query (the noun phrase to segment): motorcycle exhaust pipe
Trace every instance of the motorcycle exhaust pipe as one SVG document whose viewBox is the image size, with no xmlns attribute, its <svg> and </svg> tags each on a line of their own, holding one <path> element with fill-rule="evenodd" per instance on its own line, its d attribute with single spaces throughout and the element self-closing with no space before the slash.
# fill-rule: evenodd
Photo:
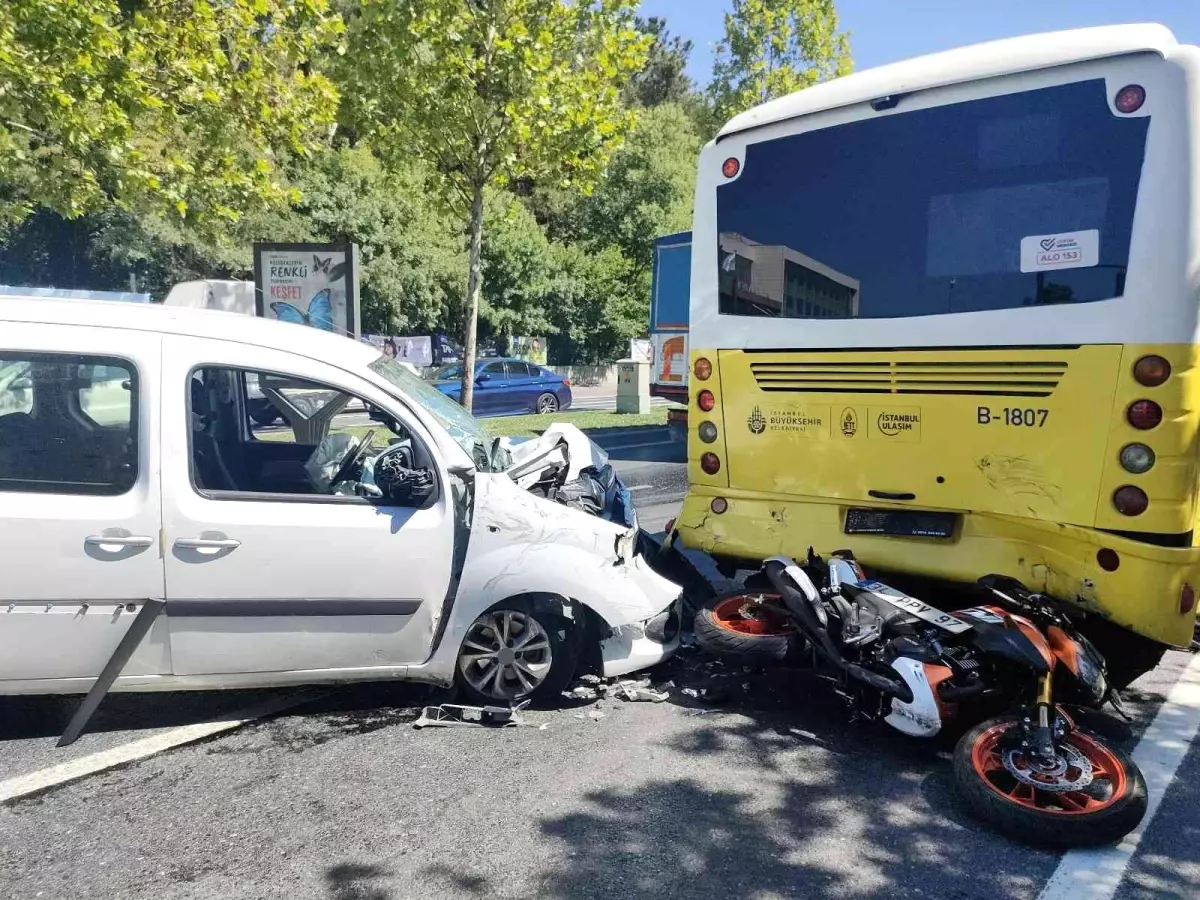
<svg viewBox="0 0 1200 900">
<path fill-rule="evenodd" d="M 904 703 L 911 703 L 914 698 L 913 692 L 906 683 L 869 670 L 858 664 L 849 662 L 841 655 L 825 627 L 819 619 L 811 601 L 794 583 L 786 573 L 784 564 L 773 560 L 766 564 L 765 571 L 768 578 L 783 599 L 787 608 L 804 634 L 827 660 L 850 677 Z"/>
</svg>

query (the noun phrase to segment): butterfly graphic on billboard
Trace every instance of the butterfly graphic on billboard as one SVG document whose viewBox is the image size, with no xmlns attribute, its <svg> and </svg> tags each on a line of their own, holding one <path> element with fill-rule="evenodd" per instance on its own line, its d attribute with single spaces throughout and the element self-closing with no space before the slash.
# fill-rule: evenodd
<svg viewBox="0 0 1200 900">
<path fill-rule="evenodd" d="M 270 307 L 280 321 L 311 326 L 333 332 L 334 327 L 332 301 L 330 288 L 325 288 L 316 293 L 309 302 L 306 312 L 289 303 L 280 301 L 270 303 Z"/>
</svg>

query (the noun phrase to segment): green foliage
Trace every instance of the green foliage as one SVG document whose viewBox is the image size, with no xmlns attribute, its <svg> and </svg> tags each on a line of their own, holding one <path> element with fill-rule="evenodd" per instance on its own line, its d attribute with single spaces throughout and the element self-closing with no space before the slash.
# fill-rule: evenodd
<svg viewBox="0 0 1200 900">
<path fill-rule="evenodd" d="M 315 239 L 333 241 L 355 241 L 360 247 L 363 322 L 365 330 L 390 334 L 429 331 L 451 320 L 461 305 L 465 258 L 459 233 L 425 191 L 427 170 L 413 159 L 388 170 L 366 146 L 325 152 L 297 167 L 294 183 L 303 199 L 294 207 L 294 214 L 307 225 L 311 237 L 274 237 L 272 232 L 256 236 L 261 240 Z"/>
<path fill-rule="evenodd" d="M 647 325 L 649 278 L 639 279 L 632 264 L 616 247 L 610 246 L 597 253 L 590 253 L 578 244 L 554 245 L 557 270 L 550 294 L 557 337 L 550 340 L 551 361 L 585 364 L 608 363 L 622 355 L 631 337 L 645 334 Z"/>
<path fill-rule="evenodd" d="M 592 248 L 616 246 L 639 273 L 648 273 L 651 268 L 653 241 L 660 236 L 690 229 L 697 162 L 702 140 L 692 119 L 679 104 L 667 104 L 644 111 L 624 147 L 615 154 L 607 176 L 590 196 L 579 202 L 574 233 Z"/>
<path fill-rule="evenodd" d="M 338 69 L 351 122 L 363 133 L 375 134 L 384 156 L 427 159 L 458 196 L 457 210 L 465 211 L 476 188 L 525 176 L 585 188 L 596 180 L 633 116 L 620 102 L 620 87 L 641 67 L 649 41 L 632 27 L 633 0 L 488 0 L 365 0 L 347 25 L 348 52 Z"/>
<path fill-rule="evenodd" d="M 719 46 L 709 93 L 718 122 L 723 123 L 733 116 L 763 102 L 850 72 L 852 64 L 847 33 L 838 31 L 838 18 L 833 0 L 734 0 L 732 12 L 725 14 L 725 36 Z"/>
<path fill-rule="evenodd" d="M 627 85 L 626 96 L 629 102 L 651 107 L 667 103 L 685 103 L 695 91 L 695 85 L 685 71 L 693 48 L 693 43 L 678 36 L 671 36 L 665 19 L 654 17 L 643 19 L 639 17 L 636 21 L 637 29 L 652 39 L 644 66 Z"/>
<path fill-rule="evenodd" d="M 515 179 L 532 179 L 590 191 L 634 117 L 621 101 L 621 87 L 642 67 L 650 40 L 634 29 L 633 0 L 362 0 L 347 26 L 347 42 L 352 51 L 335 70 L 345 89 L 347 120 L 360 135 L 370 135 L 385 158 L 398 161 L 418 157 L 433 165 L 448 210 L 460 217 L 469 236 L 463 403 L 470 408 L 477 319 L 484 274 L 482 258 L 485 188 L 503 186 Z"/>
<path fill-rule="evenodd" d="M 246 208 L 287 198 L 276 160 L 280 154 L 304 154 L 323 139 L 336 111 L 336 94 L 326 77 L 306 71 L 312 53 L 338 36 L 340 20 L 328 14 L 326 0 L 48 0 L 8 0 L 0 5 L 0 223 L 16 223 L 38 208 L 50 208 L 68 219 L 109 206 L 156 210 L 195 227 L 236 220 Z"/>
</svg>

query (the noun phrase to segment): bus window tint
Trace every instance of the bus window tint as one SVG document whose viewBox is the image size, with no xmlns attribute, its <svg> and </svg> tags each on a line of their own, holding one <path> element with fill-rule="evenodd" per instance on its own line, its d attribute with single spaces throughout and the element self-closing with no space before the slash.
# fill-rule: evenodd
<svg viewBox="0 0 1200 900">
<path fill-rule="evenodd" d="M 1102 300 L 1122 295 L 1149 118 L 1119 117 L 1110 111 L 1103 79 L 872 118 L 748 145 L 741 176 L 717 189 L 719 307 L 722 314 L 800 318 L 877 318 L 915 316 Z M 1083 267 L 1022 271 L 1022 240 L 1071 233 L 1092 243 Z"/>
</svg>

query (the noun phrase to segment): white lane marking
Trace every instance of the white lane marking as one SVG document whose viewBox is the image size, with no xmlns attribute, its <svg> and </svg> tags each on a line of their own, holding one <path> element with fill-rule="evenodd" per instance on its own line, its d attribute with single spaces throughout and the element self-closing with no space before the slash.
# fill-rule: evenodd
<svg viewBox="0 0 1200 900">
<path fill-rule="evenodd" d="M 1133 751 L 1132 758 L 1144 775 L 1148 790 L 1148 806 L 1146 814 L 1138 828 L 1113 847 L 1072 850 L 1066 853 L 1037 900 L 1110 900 L 1118 889 L 1137 846 L 1155 815 L 1166 791 L 1200 729 L 1200 655 L 1196 655 L 1184 670 Z"/>
<path fill-rule="evenodd" d="M 630 485 L 626 488 L 631 492 L 633 492 L 651 489 L 652 485 Z"/>
<path fill-rule="evenodd" d="M 41 792 L 128 763 L 144 759 L 166 750 L 236 729 L 255 720 L 274 714 L 320 697 L 322 693 L 310 691 L 276 698 L 238 712 L 231 718 L 187 725 L 31 773 L 0 782 L 0 804 Z"/>
</svg>

